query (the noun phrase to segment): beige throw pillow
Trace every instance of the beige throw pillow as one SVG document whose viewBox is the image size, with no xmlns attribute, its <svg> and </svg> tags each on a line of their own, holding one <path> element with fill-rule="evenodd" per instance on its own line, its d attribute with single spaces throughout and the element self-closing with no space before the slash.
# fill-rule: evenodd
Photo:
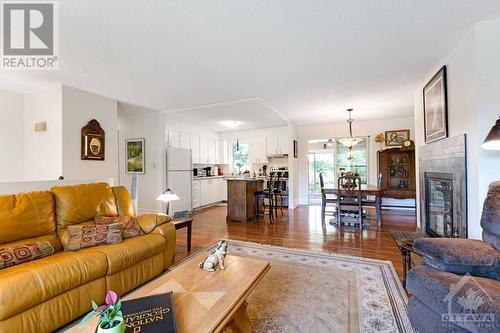
<svg viewBox="0 0 500 333">
<path fill-rule="evenodd" d="M 138 236 L 145 234 L 140 227 L 137 221 L 134 217 L 124 216 L 111 216 L 113 217 L 97 215 L 96 214 L 95 221 L 97 225 L 107 225 L 115 223 L 120 223 L 123 225 L 122 234 L 122 239 L 126 239 Z"/>
<path fill-rule="evenodd" d="M 0 269 L 45 257 L 52 255 L 54 253 L 54 249 L 50 242 L 46 241 L 42 241 L 40 242 L 31 242 L 14 246 L 0 247 Z"/>
<path fill-rule="evenodd" d="M 67 245 L 64 248 L 65 251 L 75 251 L 84 248 L 105 244 L 114 244 L 122 242 L 122 224 L 118 223 L 106 225 L 75 225 L 67 227 L 68 239 Z"/>
</svg>

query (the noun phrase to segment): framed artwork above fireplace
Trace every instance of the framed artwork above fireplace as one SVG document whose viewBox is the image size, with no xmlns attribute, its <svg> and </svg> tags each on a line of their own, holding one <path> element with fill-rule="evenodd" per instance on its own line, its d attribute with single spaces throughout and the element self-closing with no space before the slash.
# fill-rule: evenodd
<svg viewBox="0 0 500 333">
<path fill-rule="evenodd" d="M 428 143 L 440 140 L 448 137 L 448 125 L 447 102 L 447 89 L 446 66 L 443 66 L 425 86 L 423 90 L 424 127 L 425 142 Z"/>
</svg>

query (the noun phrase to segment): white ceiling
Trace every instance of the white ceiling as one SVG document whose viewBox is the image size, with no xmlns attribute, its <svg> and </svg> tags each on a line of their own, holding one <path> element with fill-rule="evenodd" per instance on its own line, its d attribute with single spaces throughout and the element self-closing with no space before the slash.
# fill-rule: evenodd
<svg viewBox="0 0 500 333">
<path fill-rule="evenodd" d="M 361 0 L 340 1 L 332 0 L 197 0 L 150 0 L 146 1 L 128 0 L 60 0 L 60 70 L 55 72 L 1 72 L 0 88 L 20 92 L 32 90 L 49 83 L 59 82 L 137 105 L 164 111 L 184 109 L 174 116 L 195 122 L 199 114 L 246 119 L 261 127 L 271 121 L 289 120 L 298 125 L 346 120 L 346 107 L 355 107 L 353 118 L 358 119 L 373 119 L 413 114 L 413 91 L 477 21 L 500 17 L 500 0 L 385 0 L 381 1 Z M 258 111 L 251 109 L 252 103 L 244 103 L 233 109 L 226 102 L 255 99 Z M 274 112 L 266 116 L 269 109 L 277 110 L 282 116 Z"/>
<path fill-rule="evenodd" d="M 210 129 L 219 132 L 260 128 L 286 126 L 289 121 L 271 105 L 259 98 L 252 98 L 243 100 L 220 103 L 184 109 L 172 110 L 165 112 L 171 119 Z M 234 127 L 228 127 L 222 123 L 226 121 L 236 121 L 239 123 Z"/>
</svg>

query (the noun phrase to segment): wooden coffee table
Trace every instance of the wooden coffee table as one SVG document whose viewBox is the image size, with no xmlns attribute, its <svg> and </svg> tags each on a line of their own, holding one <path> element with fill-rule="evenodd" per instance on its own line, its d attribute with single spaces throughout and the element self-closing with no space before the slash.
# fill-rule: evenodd
<svg viewBox="0 0 500 333">
<path fill-rule="evenodd" d="M 250 324 L 246 315 L 246 299 L 270 268 L 270 262 L 255 259 L 228 255 L 225 260 L 226 270 L 222 271 L 219 267 L 216 272 L 208 272 L 199 268 L 198 264 L 206 258 L 209 252 L 203 252 L 188 259 L 173 269 L 132 292 L 122 299 L 126 300 L 173 291 L 178 333 L 190 333 L 221 332 L 225 330 L 232 332 L 251 332 Z M 97 322 L 97 318 L 83 327 L 75 326 L 64 332 L 83 332 L 94 333 Z"/>
</svg>

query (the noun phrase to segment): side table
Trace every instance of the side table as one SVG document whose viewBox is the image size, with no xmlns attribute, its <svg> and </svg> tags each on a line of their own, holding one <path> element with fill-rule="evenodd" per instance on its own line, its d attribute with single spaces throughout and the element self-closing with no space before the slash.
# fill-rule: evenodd
<svg viewBox="0 0 500 333">
<path fill-rule="evenodd" d="M 406 283 L 407 271 L 411 269 L 412 262 L 411 257 L 411 253 L 416 253 L 413 248 L 413 243 L 415 239 L 427 237 L 423 233 L 419 232 L 393 231 L 389 231 L 393 239 L 401 252 L 402 257 L 403 271 L 403 286 L 406 290 Z"/>
<path fill-rule="evenodd" d="M 192 227 L 192 219 L 188 219 L 186 220 L 172 220 L 171 223 L 175 224 L 175 229 L 178 230 L 182 228 L 187 228 L 187 249 L 189 253 L 191 250 Z"/>
</svg>

